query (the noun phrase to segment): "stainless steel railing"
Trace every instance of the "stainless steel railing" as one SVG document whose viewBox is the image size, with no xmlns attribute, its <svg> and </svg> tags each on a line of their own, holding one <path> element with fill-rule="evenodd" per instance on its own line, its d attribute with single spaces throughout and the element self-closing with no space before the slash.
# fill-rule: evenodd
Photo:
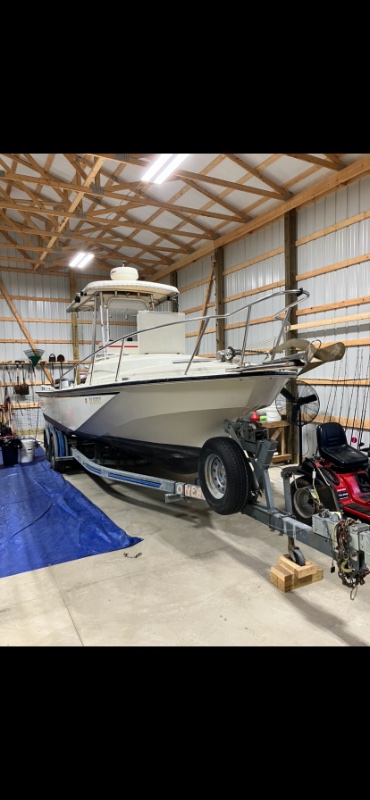
<svg viewBox="0 0 370 800">
<path fill-rule="evenodd" d="M 272 362 L 275 356 L 274 349 L 280 345 L 286 333 L 292 308 L 296 307 L 300 302 L 310 296 L 308 291 L 301 288 L 292 290 L 281 289 L 264 296 L 233 311 L 222 314 L 215 314 L 192 318 L 192 322 L 200 322 L 201 324 L 194 348 L 187 364 L 184 375 L 186 375 L 190 369 L 194 359 L 198 352 L 209 322 L 213 320 L 228 319 L 232 316 L 246 310 L 246 317 L 243 329 L 243 337 L 240 351 L 240 361 L 242 365 L 247 345 L 252 309 L 260 303 L 284 295 L 292 295 L 296 298 L 274 314 L 274 318 L 282 322 L 271 350 L 266 356 Z M 76 377 L 78 367 L 84 364 L 87 360 L 92 358 L 91 367 L 89 374 L 89 381 L 91 385 L 97 356 L 108 348 L 106 344 L 96 349 L 82 360 L 68 369 L 61 377 L 60 382 L 67 374 L 73 370 Z M 131 332 L 109 342 L 109 346 L 122 342 L 114 381 L 118 381 L 123 355 L 123 346 L 126 340 L 132 337 L 133 333 Z M 156 326 L 152 326 L 136 332 L 137 336 L 151 331 L 183 324 L 184 320 L 175 320 Z"/>
</svg>

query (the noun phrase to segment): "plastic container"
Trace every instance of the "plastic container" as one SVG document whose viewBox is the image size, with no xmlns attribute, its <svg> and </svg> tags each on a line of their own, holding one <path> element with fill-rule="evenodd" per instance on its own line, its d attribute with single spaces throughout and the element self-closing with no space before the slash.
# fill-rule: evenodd
<svg viewBox="0 0 370 800">
<path fill-rule="evenodd" d="M 33 461 L 35 452 L 35 439 L 28 437 L 21 437 L 20 441 L 21 445 L 19 453 L 19 460 L 21 464 L 29 463 Z"/>
<path fill-rule="evenodd" d="M 280 414 L 277 409 L 275 403 L 263 409 L 259 409 L 259 414 L 267 417 L 267 422 L 274 422 L 281 421 L 281 417 Z"/>
<path fill-rule="evenodd" d="M 2 452 L 3 463 L 4 467 L 13 466 L 18 463 L 18 452 L 21 446 L 21 442 L 17 437 L 11 436 L 5 437 L 0 437 L 0 445 Z"/>
</svg>

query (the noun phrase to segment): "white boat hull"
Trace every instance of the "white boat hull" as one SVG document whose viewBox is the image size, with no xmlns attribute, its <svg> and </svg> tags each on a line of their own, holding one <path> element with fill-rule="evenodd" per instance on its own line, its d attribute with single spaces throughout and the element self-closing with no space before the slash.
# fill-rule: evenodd
<svg viewBox="0 0 370 800">
<path fill-rule="evenodd" d="M 92 349 L 85 383 L 81 384 L 77 369 L 74 386 L 64 387 L 61 375 L 60 387 L 45 387 L 37 392 L 45 421 L 63 434 L 76 436 L 81 444 L 93 442 L 103 444 L 94 448 L 97 459 L 107 445 L 124 453 L 170 462 L 180 458 L 195 462 L 207 440 L 217 437 L 228 437 L 226 422 L 234 423 L 255 410 L 269 406 L 289 380 L 295 379 L 307 360 L 298 340 L 289 339 L 289 347 L 285 343 L 290 310 L 309 294 L 303 290 L 280 290 L 263 296 L 264 303 L 275 298 L 292 294 L 293 300 L 278 311 L 274 305 L 274 316 L 280 327 L 270 352 L 265 346 L 250 351 L 259 363 L 246 361 L 248 333 L 252 308 L 262 302 L 260 298 L 226 314 L 192 317 L 189 321 L 199 332 L 187 331 L 186 312 L 157 309 L 162 302 L 172 302 L 179 292 L 174 287 L 147 281 L 139 281 L 136 269 L 123 267 L 113 271 L 110 280 L 94 281 L 75 297 L 66 311 L 79 314 L 86 311 L 92 314 Z M 229 326 L 240 327 L 240 348 L 231 347 L 218 351 L 217 358 L 199 355 L 209 323 L 216 324 L 220 319 L 225 330 L 225 320 L 235 315 L 245 314 L 245 323 L 238 321 Z M 113 324 L 135 325 L 135 330 L 116 339 L 112 338 Z M 56 455 L 59 445 L 63 453 L 67 444 L 57 435 L 52 443 Z M 186 353 L 188 336 L 195 336 L 191 355 Z M 284 348 L 294 351 L 292 355 L 279 357 Z M 127 322 L 131 316 L 136 318 L 134 323 Z"/>
<path fill-rule="evenodd" d="M 59 429 L 77 436 L 114 442 L 123 446 L 128 442 L 135 442 L 137 451 L 141 445 L 161 446 L 182 451 L 200 449 L 208 438 L 225 435 L 224 424 L 225 419 L 234 421 L 254 410 L 271 404 L 284 385 L 296 372 L 284 370 L 258 371 L 247 374 L 232 373 L 193 378 L 189 377 L 114 384 L 103 386 L 79 386 L 56 390 L 48 390 L 38 393 L 41 406 L 45 419 Z"/>
</svg>

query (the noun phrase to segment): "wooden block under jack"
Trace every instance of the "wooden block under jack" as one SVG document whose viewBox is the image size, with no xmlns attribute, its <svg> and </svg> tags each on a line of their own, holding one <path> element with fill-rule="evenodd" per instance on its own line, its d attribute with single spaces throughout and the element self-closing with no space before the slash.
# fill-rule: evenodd
<svg viewBox="0 0 370 800">
<path fill-rule="evenodd" d="M 278 564 L 294 574 L 294 576 L 302 578 L 314 573 L 316 569 L 316 565 L 311 561 L 305 560 L 305 566 L 300 566 L 290 559 L 289 555 L 285 555 L 278 558 Z"/>
<path fill-rule="evenodd" d="M 305 566 L 299 566 L 287 556 L 279 556 L 277 565 L 270 570 L 270 578 L 272 583 L 283 592 L 287 592 L 297 588 L 305 586 L 323 579 L 323 569 L 319 567 L 309 560 L 306 560 Z"/>
<path fill-rule="evenodd" d="M 286 592 L 291 590 L 295 587 L 293 586 L 294 580 L 294 575 L 282 567 L 277 566 L 275 567 L 271 567 L 270 574 L 271 582 L 275 585 L 282 591 Z"/>
</svg>

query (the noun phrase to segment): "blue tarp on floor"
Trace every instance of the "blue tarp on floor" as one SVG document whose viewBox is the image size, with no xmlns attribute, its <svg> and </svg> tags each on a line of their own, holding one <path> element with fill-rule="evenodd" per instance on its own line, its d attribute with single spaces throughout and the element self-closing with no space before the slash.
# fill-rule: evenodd
<svg viewBox="0 0 370 800">
<path fill-rule="evenodd" d="M 139 537 L 130 537 L 60 474 L 52 470 L 43 449 L 36 446 L 34 461 L 27 463 L 18 463 L 13 466 L 4 466 L 0 449 L 0 578 L 89 556 L 127 548 L 141 541 Z"/>
</svg>

